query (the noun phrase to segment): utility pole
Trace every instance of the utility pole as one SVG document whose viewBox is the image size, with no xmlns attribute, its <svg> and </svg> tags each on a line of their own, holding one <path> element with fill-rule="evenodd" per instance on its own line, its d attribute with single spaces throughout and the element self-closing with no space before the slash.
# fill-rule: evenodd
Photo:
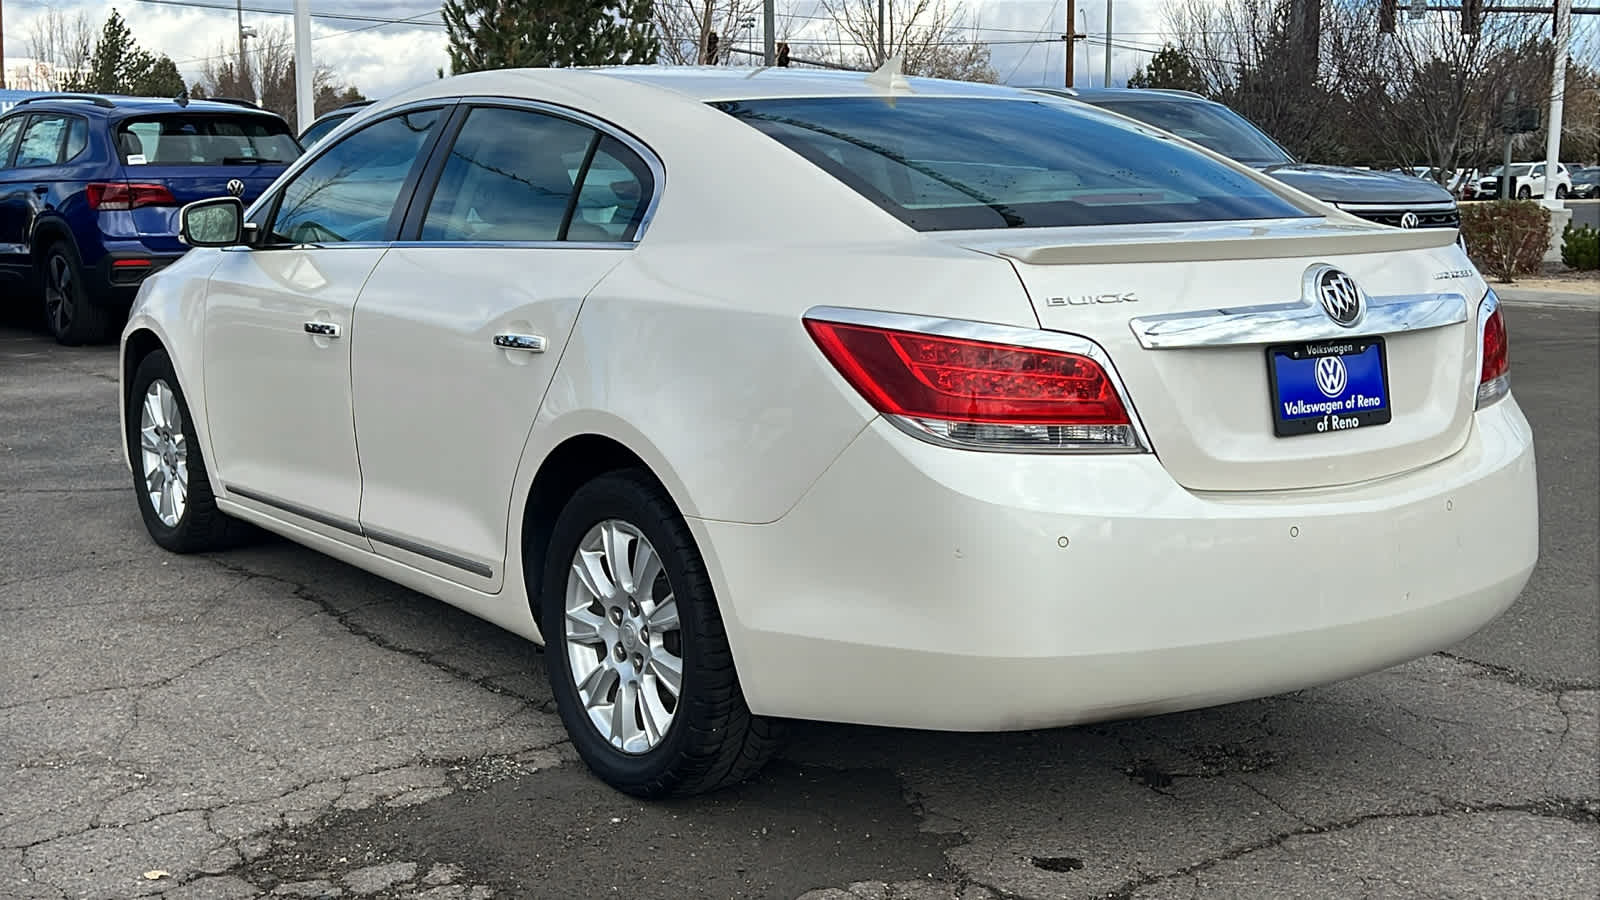
<svg viewBox="0 0 1600 900">
<path fill-rule="evenodd" d="M 775 14 L 775 0 L 765 0 L 763 7 L 764 53 L 764 65 L 771 67 L 776 63 Z"/>
<path fill-rule="evenodd" d="M 1062 36 L 1065 43 L 1065 87 L 1074 87 L 1075 53 L 1075 45 L 1079 36 L 1075 31 L 1076 7 L 1076 0 L 1066 0 L 1066 33 Z"/>
<path fill-rule="evenodd" d="M 313 84 L 315 71 L 312 58 L 309 7 L 309 0 L 294 0 L 294 36 L 295 48 L 294 61 L 297 123 L 299 131 L 303 131 L 315 120 L 315 113 Z"/>
<path fill-rule="evenodd" d="M 878 0 L 877 17 L 877 31 L 878 57 L 877 64 L 881 66 L 887 59 L 887 43 L 885 35 L 885 0 Z"/>
<path fill-rule="evenodd" d="M 1547 124 L 1548 130 L 1546 151 L 1544 205 L 1547 209 L 1560 210 L 1564 205 L 1563 201 L 1555 196 L 1555 184 L 1561 144 L 1565 81 L 1571 26 L 1572 0 L 1555 0 L 1555 47 L 1551 97 Z"/>
<path fill-rule="evenodd" d="M 1113 0 L 1106 0 L 1106 27 L 1105 31 L 1103 87 L 1110 88 L 1112 76 L 1112 45 L 1113 23 Z"/>
<path fill-rule="evenodd" d="M 0 0 L 0 90 L 6 89 L 4 46 L 3 7 L 3 0 Z"/>
</svg>

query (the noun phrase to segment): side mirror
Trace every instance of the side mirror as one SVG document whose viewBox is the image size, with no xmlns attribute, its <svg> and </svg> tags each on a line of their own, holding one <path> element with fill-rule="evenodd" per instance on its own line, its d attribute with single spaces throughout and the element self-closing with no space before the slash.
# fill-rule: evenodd
<svg viewBox="0 0 1600 900">
<path fill-rule="evenodd" d="M 196 247 L 224 247 L 244 244 L 244 205 L 238 197 L 220 197 L 198 201 L 188 204 L 181 209 L 179 236 L 184 243 Z"/>
</svg>

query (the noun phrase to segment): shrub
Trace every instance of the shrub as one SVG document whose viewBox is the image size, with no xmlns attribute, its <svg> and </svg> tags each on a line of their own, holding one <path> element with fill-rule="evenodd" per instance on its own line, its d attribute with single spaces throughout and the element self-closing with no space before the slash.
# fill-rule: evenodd
<svg viewBox="0 0 1600 900">
<path fill-rule="evenodd" d="M 1581 270 L 1600 269 L 1600 232 L 1588 225 L 1575 227 L 1570 224 L 1564 228 L 1561 255 L 1563 263 L 1570 268 Z"/>
<path fill-rule="evenodd" d="M 1534 201 L 1497 200 L 1465 205 L 1462 210 L 1462 230 L 1468 253 L 1478 267 L 1503 282 L 1511 282 L 1515 275 L 1536 273 L 1540 271 L 1550 238 L 1550 212 Z"/>
</svg>

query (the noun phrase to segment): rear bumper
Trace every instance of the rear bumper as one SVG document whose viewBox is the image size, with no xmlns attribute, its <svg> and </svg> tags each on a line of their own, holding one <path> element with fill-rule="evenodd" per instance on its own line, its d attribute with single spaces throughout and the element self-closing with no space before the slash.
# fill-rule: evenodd
<svg viewBox="0 0 1600 900">
<path fill-rule="evenodd" d="M 947 730 L 1005 730 L 1052 726 L 1209 706 L 1317 685 L 1388 667 L 1455 643 L 1501 614 L 1523 589 L 1538 555 L 1533 436 L 1518 406 L 1509 398 L 1479 413 L 1468 445 L 1447 460 L 1401 476 L 1344 488 L 1252 494 L 1196 494 L 1177 486 L 1152 456 L 1056 457 L 975 453 L 929 446 L 879 421 L 863 433 L 784 518 L 764 526 L 692 520 L 715 581 L 745 694 L 754 712 L 777 716 Z"/>
<path fill-rule="evenodd" d="M 91 297 L 104 304 L 126 308 L 132 304 L 142 283 L 151 275 L 169 266 L 183 254 L 154 253 L 141 249 L 120 247 L 109 251 L 95 264 L 86 268 L 85 274 L 95 289 L 91 291 Z"/>
</svg>

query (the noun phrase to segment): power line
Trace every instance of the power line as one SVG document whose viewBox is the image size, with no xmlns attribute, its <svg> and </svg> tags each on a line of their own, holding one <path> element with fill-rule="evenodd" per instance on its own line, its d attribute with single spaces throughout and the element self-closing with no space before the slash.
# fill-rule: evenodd
<svg viewBox="0 0 1600 900">
<path fill-rule="evenodd" d="M 416 14 L 409 18 L 399 18 L 338 13 L 312 12 L 311 17 L 317 19 L 371 23 L 382 25 L 404 25 L 412 27 L 444 28 L 444 22 L 430 22 L 416 21 L 424 15 L 439 15 L 437 10 Z M 218 10 L 234 12 L 239 8 L 235 5 L 201 2 L 197 0 L 138 0 L 138 2 L 155 5 L 188 8 Z M 255 13 L 292 16 L 293 10 L 244 5 L 242 10 Z"/>
</svg>

